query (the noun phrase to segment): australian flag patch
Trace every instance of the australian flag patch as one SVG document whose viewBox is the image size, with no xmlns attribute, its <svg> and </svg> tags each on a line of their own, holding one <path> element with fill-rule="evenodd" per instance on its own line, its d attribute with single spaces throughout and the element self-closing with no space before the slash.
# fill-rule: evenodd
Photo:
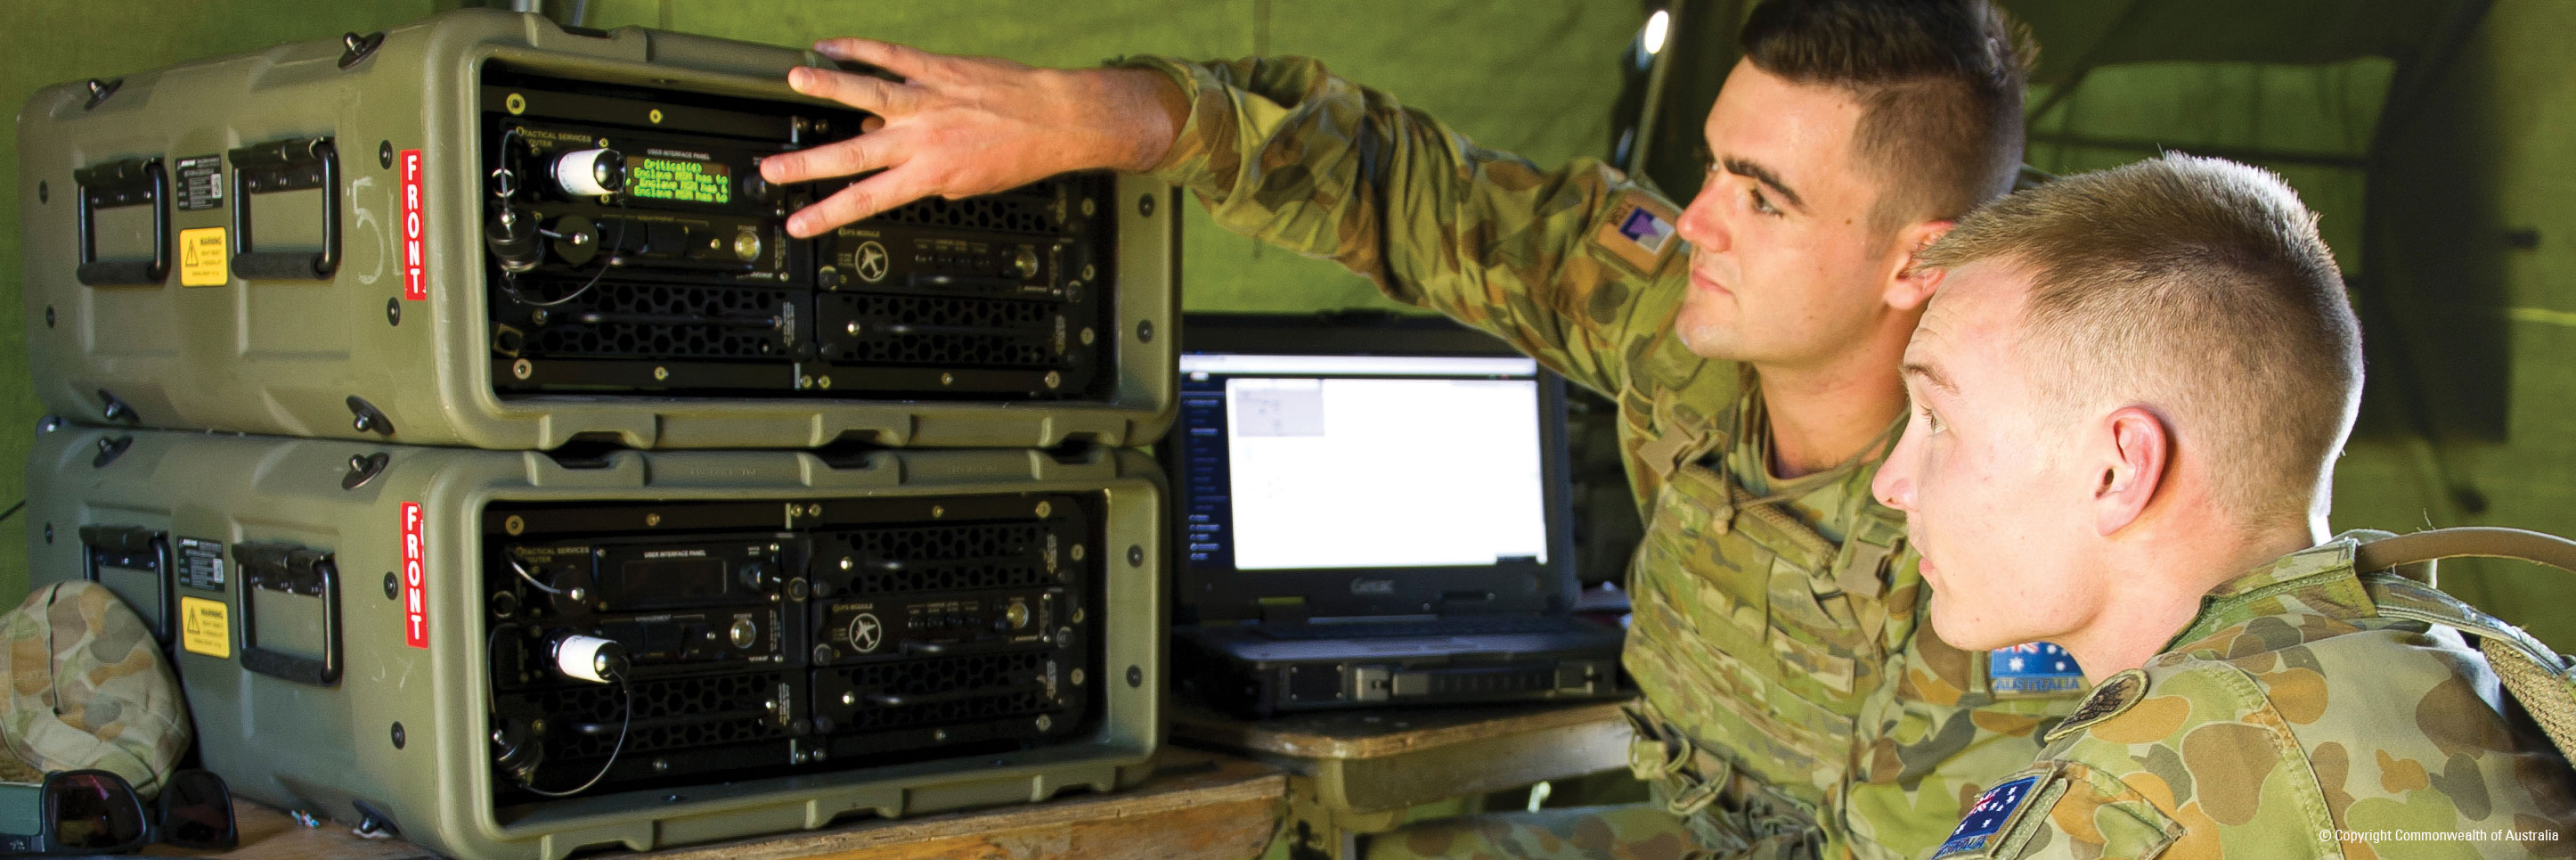
<svg viewBox="0 0 2576 860">
<path fill-rule="evenodd" d="M 2035 774 L 2008 781 L 1985 791 L 1934 855 L 1935 859 L 1976 852 L 1987 848 L 2036 789 L 2041 777 Z"/>
<path fill-rule="evenodd" d="M 2084 688 L 2083 674 L 2075 659 L 2062 647 L 2052 643 L 2040 642 L 1995 649 L 1989 652 L 1988 671 L 1991 691 L 1998 694 L 2040 694 L 2075 691 Z"/>
</svg>

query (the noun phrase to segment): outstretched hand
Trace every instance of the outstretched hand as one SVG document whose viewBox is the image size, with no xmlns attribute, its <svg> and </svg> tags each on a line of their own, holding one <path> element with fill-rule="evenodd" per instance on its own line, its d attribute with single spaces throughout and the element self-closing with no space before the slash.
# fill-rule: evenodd
<svg viewBox="0 0 2576 860">
<path fill-rule="evenodd" d="M 1157 71 L 1130 69 L 1063 70 L 1036 68 L 996 58 L 941 55 L 875 40 L 844 38 L 817 43 L 816 50 L 832 58 L 875 66 L 904 79 L 899 81 L 810 67 L 792 69 L 788 84 L 802 94 L 830 99 L 873 114 L 854 138 L 763 159 L 761 176 L 771 183 L 791 183 L 880 171 L 794 214 L 787 223 L 790 234 L 807 238 L 926 196 L 959 198 L 1003 191 L 1067 171 L 1106 168 L 1145 170 L 1155 165 L 1168 149 L 1187 111 L 1178 88 Z"/>
</svg>

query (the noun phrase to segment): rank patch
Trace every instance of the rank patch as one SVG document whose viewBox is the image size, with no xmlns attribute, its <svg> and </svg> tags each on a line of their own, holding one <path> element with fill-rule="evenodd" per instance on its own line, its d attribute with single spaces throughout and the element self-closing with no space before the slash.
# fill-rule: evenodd
<svg viewBox="0 0 2576 860">
<path fill-rule="evenodd" d="M 2108 678 L 2063 721 L 2046 733 L 2042 742 L 2054 742 L 2119 714 L 2141 699 L 2147 685 L 2145 672 L 2132 667 Z"/>
</svg>

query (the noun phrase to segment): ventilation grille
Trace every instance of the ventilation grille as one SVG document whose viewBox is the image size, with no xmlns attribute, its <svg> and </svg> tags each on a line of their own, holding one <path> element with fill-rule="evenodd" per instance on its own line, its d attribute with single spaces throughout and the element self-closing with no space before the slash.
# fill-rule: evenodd
<svg viewBox="0 0 2576 860">
<path fill-rule="evenodd" d="M 849 588 L 867 595 L 936 590 L 941 591 L 1028 587 L 1052 583 L 1053 577 L 1045 566 L 1045 544 L 1049 531 L 1042 523 L 1021 523 L 887 528 L 839 534 L 853 563 Z"/>
<path fill-rule="evenodd" d="M 828 670 L 856 691 L 902 695 L 929 695 L 961 690 L 990 688 L 991 694 L 891 707 L 860 708 L 833 728 L 836 734 L 864 733 L 920 726 L 944 726 L 1028 717 L 1061 710 L 1039 685 L 1048 653 L 1028 652 L 880 663 Z"/>
<path fill-rule="evenodd" d="M 580 303 L 546 309 L 553 322 L 530 332 L 527 354 L 543 357 L 597 356 L 671 358 L 762 358 L 776 354 L 783 293 L 772 290 L 649 284 L 599 284 Z M 583 323 L 582 315 L 593 312 L 616 317 L 655 317 L 660 319 Z M 579 284 L 550 284 L 549 292 L 570 293 Z M 553 301 L 522 290 L 536 301 Z"/>
<path fill-rule="evenodd" d="M 779 735 L 764 706 L 776 689 L 777 676 L 766 674 L 733 674 L 633 682 L 634 719 L 639 724 L 630 729 L 623 755 L 640 751 L 684 749 L 761 740 Z M 616 728 L 624 719 L 623 695 L 614 684 L 547 691 L 537 696 L 542 712 L 567 722 L 607 725 L 613 730 L 597 735 L 583 735 L 561 723 L 546 735 L 550 760 L 603 758 L 617 745 Z M 651 721 L 672 717 L 693 719 L 684 725 L 650 726 Z"/>
<path fill-rule="evenodd" d="M 854 337 L 834 337 L 833 359 L 840 362 L 901 365 L 979 366 L 1001 368 L 1053 368 L 1065 363 L 1048 348 L 1055 329 L 1054 303 L 986 298 L 838 293 L 822 297 L 831 304 L 824 316 L 843 329 L 853 321 L 860 328 Z"/>
<path fill-rule="evenodd" d="M 876 216 L 876 221 L 936 227 L 1028 233 L 1056 233 L 1055 200 L 1051 185 L 1041 184 L 1011 192 L 983 197 L 953 200 L 934 197 L 923 199 Z"/>
</svg>

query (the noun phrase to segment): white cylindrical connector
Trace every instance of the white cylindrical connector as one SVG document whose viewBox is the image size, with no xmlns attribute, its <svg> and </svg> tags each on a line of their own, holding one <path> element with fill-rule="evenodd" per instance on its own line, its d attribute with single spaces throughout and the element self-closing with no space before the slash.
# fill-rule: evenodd
<svg viewBox="0 0 2576 860">
<path fill-rule="evenodd" d="M 576 196 L 597 196 L 613 194 L 623 188 L 625 178 L 625 165 L 622 156 L 615 150 L 599 148 L 572 151 L 554 160 L 552 171 L 555 180 L 566 193 Z"/>
<path fill-rule="evenodd" d="M 613 640 L 583 635 L 574 634 L 565 636 L 556 643 L 554 656 L 557 669 L 566 676 L 574 679 L 596 683 L 610 683 L 609 673 L 620 669 L 624 660 L 622 646 Z"/>
</svg>

